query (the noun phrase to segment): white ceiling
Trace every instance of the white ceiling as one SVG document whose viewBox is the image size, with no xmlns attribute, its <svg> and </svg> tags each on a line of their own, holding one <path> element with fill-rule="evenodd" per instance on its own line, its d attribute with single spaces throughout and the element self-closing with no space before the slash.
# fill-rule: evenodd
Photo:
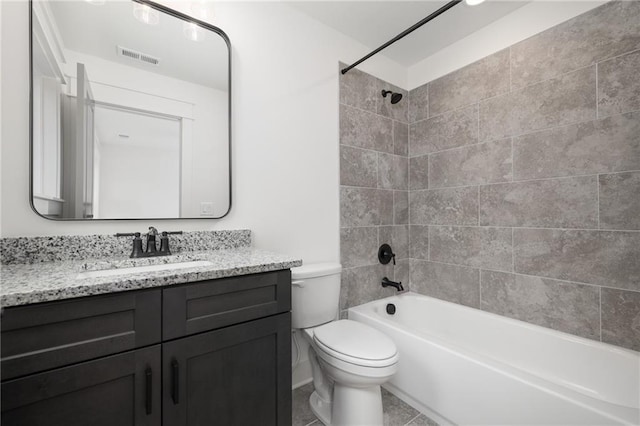
<svg viewBox="0 0 640 426">
<path fill-rule="evenodd" d="M 434 0 L 414 1 L 292 1 L 289 5 L 371 48 L 375 49 L 444 5 L 447 1 Z M 510 0 L 506 1 L 488 0 L 476 6 L 468 6 L 464 2 L 454 7 L 381 52 L 379 53 L 402 65 L 409 67 L 432 55 L 436 52 L 529 3 L 523 0 Z M 354 62 L 360 58 L 353 58 Z"/>
<path fill-rule="evenodd" d="M 201 41 L 195 42 L 184 37 L 183 21 L 168 15 L 161 14 L 159 23 L 155 25 L 147 25 L 137 20 L 133 15 L 133 2 L 109 1 L 102 5 L 92 5 L 86 1 L 53 1 L 49 3 L 65 48 L 167 76 L 226 91 L 228 81 L 227 62 L 228 51 L 225 42 L 217 34 L 206 31 L 206 37 Z M 161 65 L 155 66 L 121 57 L 116 54 L 118 45 L 159 58 Z"/>
</svg>

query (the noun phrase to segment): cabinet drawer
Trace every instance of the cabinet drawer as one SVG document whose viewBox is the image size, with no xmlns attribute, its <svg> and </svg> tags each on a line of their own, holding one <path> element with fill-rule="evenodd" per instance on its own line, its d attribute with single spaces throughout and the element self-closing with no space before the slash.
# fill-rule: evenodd
<svg viewBox="0 0 640 426">
<path fill-rule="evenodd" d="M 288 311 L 291 306 L 291 274 L 289 270 L 206 281 L 177 287 L 163 289 L 163 341 L 214 329 Z"/>
<path fill-rule="evenodd" d="M 3 312 L 1 328 L 1 378 L 5 380 L 108 355 L 156 343 L 161 340 L 161 290 L 123 292 L 123 293 L 8 308 Z"/>
</svg>

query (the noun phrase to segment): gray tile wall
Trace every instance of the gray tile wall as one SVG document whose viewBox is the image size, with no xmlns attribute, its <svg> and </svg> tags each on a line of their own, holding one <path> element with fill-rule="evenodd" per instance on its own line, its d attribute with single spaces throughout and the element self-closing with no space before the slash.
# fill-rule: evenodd
<svg viewBox="0 0 640 426">
<path fill-rule="evenodd" d="M 408 169 L 390 173 L 385 152 L 392 153 L 392 141 L 376 142 L 394 126 L 378 115 L 361 130 L 378 156 L 378 171 L 384 170 L 385 178 L 378 177 L 377 188 L 408 189 L 409 226 L 398 233 L 397 242 L 409 257 L 410 290 L 558 330 L 640 351 L 640 77 L 640 1 L 613 1 L 409 92 L 409 124 Z M 383 223 L 380 214 L 372 223 L 374 201 L 367 203 L 342 205 L 349 214 L 342 226 L 365 222 L 374 227 Z M 353 162 L 352 175 L 342 181 L 373 182 L 372 172 L 361 171 L 361 163 L 375 164 L 370 150 L 369 157 Z M 353 131 L 344 130 L 343 145 L 352 145 Z M 354 108 L 367 104 L 361 93 L 351 102 Z M 374 243 L 376 229 L 358 244 Z M 343 252 L 344 259 L 350 259 L 360 251 Z M 367 249 L 360 262 L 372 261 Z M 404 160 L 393 156 L 394 167 Z M 358 210 L 357 220 L 349 218 Z M 383 296 L 381 292 L 366 297 Z"/>
<path fill-rule="evenodd" d="M 389 296 L 396 291 L 391 288 L 382 288 L 380 283 L 384 276 L 408 284 L 409 278 L 409 176 L 408 148 L 409 144 L 408 107 L 409 103 L 408 92 L 354 68 L 345 75 L 340 74 L 340 170 L 341 260 L 343 267 L 341 295 L 341 309 Z M 380 264 L 377 257 L 378 247 L 384 243 L 390 244 L 396 255 L 396 266 Z M 382 89 L 403 93 L 403 100 L 392 106 L 389 96 L 384 99 L 381 94 Z M 425 189 L 428 177 L 424 172 Z M 424 156 L 425 166 L 428 158 Z"/>
</svg>

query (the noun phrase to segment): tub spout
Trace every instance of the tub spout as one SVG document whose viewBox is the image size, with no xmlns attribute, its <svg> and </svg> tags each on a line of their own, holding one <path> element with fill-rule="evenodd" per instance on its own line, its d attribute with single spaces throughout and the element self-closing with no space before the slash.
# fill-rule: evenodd
<svg viewBox="0 0 640 426">
<path fill-rule="evenodd" d="M 401 282 L 395 282 L 390 280 L 386 277 L 384 277 L 381 282 L 382 286 L 382 287 L 386 287 L 391 286 L 397 289 L 398 293 L 404 291 L 404 289 Z"/>
</svg>

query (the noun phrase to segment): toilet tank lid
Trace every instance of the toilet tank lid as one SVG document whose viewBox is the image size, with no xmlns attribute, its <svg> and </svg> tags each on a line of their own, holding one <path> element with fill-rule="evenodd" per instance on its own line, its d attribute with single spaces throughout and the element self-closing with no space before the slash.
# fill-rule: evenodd
<svg viewBox="0 0 640 426">
<path fill-rule="evenodd" d="M 341 264 L 337 263 L 312 263 L 303 265 L 299 267 L 295 267 L 291 268 L 292 276 L 293 280 L 300 279 L 320 277 L 324 276 L 337 274 L 341 272 Z"/>
</svg>

